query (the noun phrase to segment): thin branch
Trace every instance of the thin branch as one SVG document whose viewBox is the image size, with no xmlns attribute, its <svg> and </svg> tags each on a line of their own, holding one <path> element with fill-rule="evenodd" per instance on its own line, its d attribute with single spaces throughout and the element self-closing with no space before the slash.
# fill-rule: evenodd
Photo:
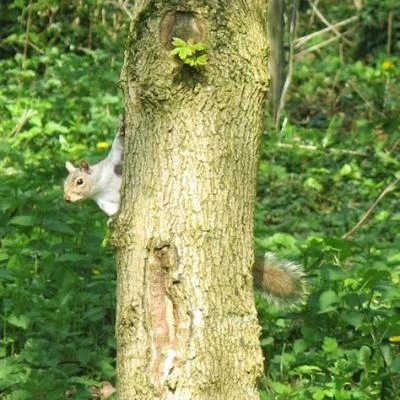
<svg viewBox="0 0 400 400">
<path fill-rule="evenodd" d="M 294 149 L 299 149 L 311 151 L 316 151 L 327 152 L 333 154 L 339 154 L 350 155 L 354 156 L 367 157 L 368 155 L 367 153 L 359 151 L 353 150 L 342 149 L 334 148 L 323 148 L 313 145 L 297 144 L 281 143 L 277 143 L 277 147 L 281 148 Z"/>
<path fill-rule="evenodd" d="M 400 139 L 397 139 L 395 142 L 390 148 L 388 152 L 391 153 L 396 149 L 397 149 L 397 148 L 400 143 Z"/>
<path fill-rule="evenodd" d="M 323 23 L 329 27 L 331 27 L 331 30 L 338 36 L 342 37 L 345 42 L 346 40 L 347 44 L 351 45 L 352 43 L 347 39 L 338 31 L 334 25 L 330 23 L 318 9 L 315 3 L 310 0 L 309 1 L 309 2 L 312 8 L 316 15 L 320 18 Z"/>
<path fill-rule="evenodd" d="M 311 27 L 312 26 L 313 26 L 315 18 L 315 13 L 313 10 L 310 14 L 310 19 L 309 17 L 308 25 L 306 31 L 308 31 Z M 319 0 L 315 0 L 315 5 L 318 6 Z"/>
<path fill-rule="evenodd" d="M 40 48 L 32 42 L 30 41 L 28 41 L 28 45 L 30 46 L 39 53 L 42 54 L 43 54 L 46 52 Z"/>
<path fill-rule="evenodd" d="M 388 24 L 387 39 L 387 43 L 386 50 L 387 54 L 390 54 L 391 52 L 392 42 L 393 24 L 393 11 L 390 11 L 388 15 Z"/>
<path fill-rule="evenodd" d="M 397 178 L 387 186 L 381 193 L 378 197 L 368 209 L 365 213 L 349 232 L 348 232 L 342 236 L 342 239 L 347 239 L 351 236 L 352 236 L 354 232 L 362 226 L 379 203 L 386 195 L 394 189 L 400 180 L 400 178 Z"/>
<path fill-rule="evenodd" d="M 296 58 L 300 57 L 305 54 L 318 50 L 323 47 L 324 47 L 329 44 L 338 40 L 340 38 L 336 36 L 335 36 L 325 40 L 325 41 L 310 47 L 296 54 Z"/>
<path fill-rule="evenodd" d="M 32 0 L 30 0 L 28 6 L 28 13 L 26 25 L 25 36 L 24 42 L 23 57 L 23 68 L 25 68 L 25 64 L 27 59 L 28 53 L 29 36 L 31 24 L 32 6 Z"/>
<path fill-rule="evenodd" d="M 304 45 L 305 43 L 314 38 L 322 35 L 333 30 L 333 27 L 339 27 L 344 26 L 355 21 L 359 18 L 358 16 L 354 16 L 327 27 L 320 30 L 296 39 L 294 44 L 294 48 L 298 48 Z"/>
<path fill-rule="evenodd" d="M 284 107 L 286 94 L 289 88 L 291 81 L 293 68 L 294 50 L 293 45 L 295 40 L 296 30 L 297 13 L 299 2 L 299 0 L 294 0 L 293 5 L 289 29 L 289 45 L 288 64 L 288 68 L 285 81 L 281 92 L 279 104 L 277 108 L 275 120 L 277 124 L 280 119 L 280 114 Z"/>
<path fill-rule="evenodd" d="M 31 109 L 25 109 L 17 124 L 14 128 L 10 133 L 9 136 L 13 136 L 18 134 L 29 120 L 35 113 L 35 111 Z"/>
<path fill-rule="evenodd" d="M 121 4 L 121 10 L 123 10 L 127 16 L 128 16 L 131 21 L 132 18 L 132 14 L 128 9 L 128 3 L 129 2 L 125 1 Z"/>
<path fill-rule="evenodd" d="M 132 19 L 132 14 L 129 10 L 128 8 L 129 4 L 129 1 L 124 0 L 122 1 L 107 1 L 106 4 L 109 4 L 116 8 L 120 9 L 122 11 L 128 16 L 131 21 Z"/>
<path fill-rule="evenodd" d="M 375 107 L 371 101 L 364 95 L 352 80 L 349 80 L 347 83 L 359 96 L 365 103 L 370 109 L 374 111 L 381 116 L 381 117 L 386 118 L 386 115 Z"/>
</svg>

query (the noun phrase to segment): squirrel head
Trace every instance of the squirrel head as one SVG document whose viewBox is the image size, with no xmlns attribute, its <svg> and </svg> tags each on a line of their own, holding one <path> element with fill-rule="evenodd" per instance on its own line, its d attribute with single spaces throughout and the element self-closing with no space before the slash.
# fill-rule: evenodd
<svg viewBox="0 0 400 400">
<path fill-rule="evenodd" d="M 69 173 L 64 183 L 64 199 L 70 202 L 74 202 L 85 199 L 89 197 L 93 188 L 93 184 L 92 180 L 90 176 L 91 172 L 91 169 L 89 165 L 85 160 L 81 160 L 78 167 L 74 167 L 74 166 L 71 162 L 67 161 L 65 165 L 67 170 Z"/>
</svg>

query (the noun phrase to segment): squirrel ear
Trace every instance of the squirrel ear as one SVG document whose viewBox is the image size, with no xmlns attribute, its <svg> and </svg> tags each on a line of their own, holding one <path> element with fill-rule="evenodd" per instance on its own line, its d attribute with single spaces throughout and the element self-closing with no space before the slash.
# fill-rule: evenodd
<svg viewBox="0 0 400 400">
<path fill-rule="evenodd" d="M 66 161 L 65 166 L 68 172 L 71 173 L 76 170 L 76 169 L 72 163 L 68 161 Z"/>
<path fill-rule="evenodd" d="M 88 163 L 86 162 L 88 161 L 82 160 L 79 163 L 79 168 L 84 171 L 87 172 L 89 172 L 90 167 Z"/>
</svg>

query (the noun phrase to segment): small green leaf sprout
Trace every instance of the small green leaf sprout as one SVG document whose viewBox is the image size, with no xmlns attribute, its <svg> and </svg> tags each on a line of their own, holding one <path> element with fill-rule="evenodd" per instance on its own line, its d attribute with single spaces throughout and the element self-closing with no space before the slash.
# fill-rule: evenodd
<svg viewBox="0 0 400 400">
<path fill-rule="evenodd" d="M 198 42 L 196 43 L 193 39 L 189 39 L 187 42 L 179 38 L 175 37 L 172 42 L 173 48 L 170 53 L 173 57 L 178 57 L 183 63 L 192 67 L 201 67 L 206 64 L 208 59 L 207 54 L 204 53 L 207 48 L 207 44 L 203 42 Z"/>
</svg>

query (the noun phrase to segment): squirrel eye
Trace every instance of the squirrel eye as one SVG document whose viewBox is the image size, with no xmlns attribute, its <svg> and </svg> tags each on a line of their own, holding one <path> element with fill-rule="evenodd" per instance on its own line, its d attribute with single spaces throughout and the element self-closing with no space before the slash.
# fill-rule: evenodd
<svg viewBox="0 0 400 400">
<path fill-rule="evenodd" d="M 83 180 L 84 179 L 80 178 L 76 180 L 76 184 L 78 185 L 82 185 L 83 184 Z"/>
</svg>

